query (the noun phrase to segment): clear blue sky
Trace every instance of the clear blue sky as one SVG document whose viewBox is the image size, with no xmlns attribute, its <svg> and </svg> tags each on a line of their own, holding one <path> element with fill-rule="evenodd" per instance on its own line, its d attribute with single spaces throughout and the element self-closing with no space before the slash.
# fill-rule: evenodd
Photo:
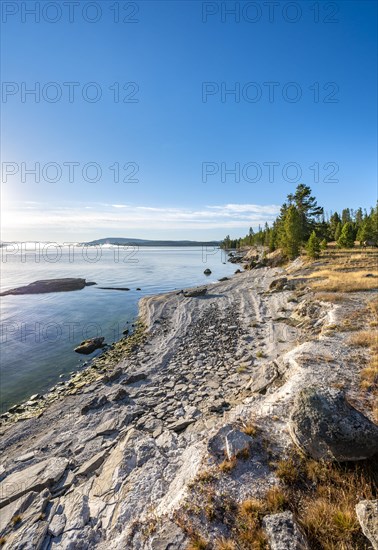
<svg viewBox="0 0 378 550">
<path fill-rule="evenodd" d="M 303 2 L 280 2 L 272 16 L 264 2 L 225 2 L 177 1 L 108 2 L 102 1 L 90 6 L 82 0 L 72 16 L 62 2 L 24 2 L 28 10 L 37 5 L 41 13 L 39 23 L 35 15 L 22 13 L 21 2 L 3 2 L 2 45 L 2 199 L 4 211 L 3 240 L 78 240 L 108 236 L 209 239 L 243 235 L 252 226 L 272 220 L 287 194 L 295 188 L 295 166 L 283 168 L 286 163 L 296 163 L 303 173 L 298 182 L 310 185 L 320 204 L 330 211 L 347 207 L 368 207 L 376 201 L 377 162 L 376 157 L 377 119 L 377 5 L 376 1 Z M 102 170 L 100 181 L 86 181 L 81 174 L 86 163 L 96 163 Z M 40 181 L 23 171 L 40 162 Z M 223 171 L 231 168 L 239 162 L 240 181 Z M 39 82 L 41 101 L 23 91 L 34 87 Z M 241 98 L 221 92 L 239 85 Z M 79 163 L 70 182 L 68 162 Z M 120 182 L 115 182 L 113 165 L 120 163 Z M 279 163 L 270 182 L 268 162 Z M 95 179 L 95 167 L 87 166 L 86 179 Z M 103 97 L 97 102 L 84 101 L 100 91 Z M 120 101 L 115 103 L 115 81 L 120 85 Z M 72 101 L 67 82 L 76 82 Z M 269 98 L 268 82 L 274 82 L 274 97 Z M 120 22 L 115 22 L 116 14 L 110 7 L 118 6 Z M 240 15 L 225 12 L 234 5 Z M 63 172 L 59 181 L 53 182 L 57 170 Z M 63 95 L 55 102 L 50 101 L 57 92 Z M 124 97 L 138 102 L 123 102 Z"/>
</svg>

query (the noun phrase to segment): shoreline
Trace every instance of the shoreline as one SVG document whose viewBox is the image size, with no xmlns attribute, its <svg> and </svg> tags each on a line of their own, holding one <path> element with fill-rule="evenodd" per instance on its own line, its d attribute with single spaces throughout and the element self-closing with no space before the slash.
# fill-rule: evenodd
<svg viewBox="0 0 378 550">
<path fill-rule="evenodd" d="M 187 535 L 174 519 L 177 512 L 184 510 L 192 498 L 193 484 L 202 471 L 219 463 L 210 449 L 225 426 L 235 431 L 254 422 L 258 428 L 251 441 L 254 449 L 250 462 L 241 461 L 227 478 L 219 477 L 217 491 L 237 500 L 260 497 L 276 483 L 270 456 L 286 456 L 293 442 L 288 430 L 291 409 L 297 395 L 310 385 L 326 389 L 343 383 L 350 399 L 359 400 L 357 355 L 352 358 L 345 344 L 346 335 L 332 331 L 331 327 L 340 324 L 344 310 L 337 304 L 318 301 L 313 290 L 308 287 L 308 268 L 299 260 L 283 268 L 271 267 L 249 270 L 208 286 L 207 295 L 191 298 L 174 291 L 142 298 L 139 304 L 139 322 L 134 333 L 116 343 L 113 350 L 102 353 L 93 365 L 78 373 L 51 402 L 47 398 L 39 414 L 19 422 L 10 422 L 2 427 L 1 447 L 3 466 L 0 476 L 0 507 L 5 518 L 0 530 L 7 541 L 4 548 L 11 548 L 26 540 L 46 549 L 65 549 L 79 547 L 113 550 L 124 546 L 133 550 L 150 550 L 152 542 L 162 549 L 177 539 L 177 548 L 184 548 Z M 28 503 L 19 529 L 9 527 L 10 518 L 26 507 L 26 497 L 35 505 L 44 493 L 44 518 L 35 522 Z M 368 295 L 348 295 L 348 307 L 352 312 Z M 146 534 L 144 527 L 152 522 L 155 528 Z M 206 526 L 208 538 L 217 535 Z M 269 440 L 269 452 L 263 445 Z"/>
</svg>

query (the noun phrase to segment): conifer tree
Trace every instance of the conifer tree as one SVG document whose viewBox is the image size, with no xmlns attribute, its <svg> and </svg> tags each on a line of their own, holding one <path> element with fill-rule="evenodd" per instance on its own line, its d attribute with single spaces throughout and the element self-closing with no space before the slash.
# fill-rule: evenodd
<svg viewBox="0 0 378 550">
<path fill-rule="evenodd" d="M 337 242 L 341 235 L 342 228 L 342 224 L 343 223 L 339 222 L 336 227 L 336 229 L 334 235 L 334 240 Z"/>
<path fill-rule="evenodd" d="M 321 249 L 320 247 L 320 243 L 318 238 L 316 235 L 315 231 L 313 231 L 310 236 L 306 246 L 307 253 L 310 258 L 319 258 Z"/>
<path fill-rule="evenodd" d="M 343 225 L 343 226 L 340 237 L 337 241 L 338 246 L 341 248 L 353 248 L 354 246 L 354 238 L 355 238 L 353 226 L 352 222 L 348 222 Z"/>
<path fill-rule="evenodd" d="M 282 228 L 280 234 L 280 244 L 285 254 L 289 259 L 293 259 L 299 255 L 301 242 L 302 242 L 302 231 L 301 233 L 302 218 L 300 213 L 294 205 L 290 205 L 288 208 L 283 220 Z"/>
</svg>

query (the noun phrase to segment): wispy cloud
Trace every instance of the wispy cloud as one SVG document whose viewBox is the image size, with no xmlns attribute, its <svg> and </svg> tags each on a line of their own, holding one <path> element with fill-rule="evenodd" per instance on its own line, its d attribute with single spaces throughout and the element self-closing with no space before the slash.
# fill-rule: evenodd
<svg viewBox="0 0 378 550">
<path fill-rule="evenodd" d="M 23 229 L 27 231 L 44 231 L 47 235 L 51 231 L 63 234 L 88 233 L 101 230 L 111 230 L 119 234 L 131 234 L 137 237 L 138 231 L 155 230 L 173 231 L 180 230 L 202 230 L 205 235 L 208 230 L 218 229 L 221 233 L 233 228 L 246 228 L 273 221 L 279 210 L 279 206 L 273 205 L 239 204 L 209 205 L 201 208 L 157 207 L 140 205 L 114 204 L 99 204 L 95 203 L 75 206 L 61 206 L 45 204 L 39 204 L 30 209 L 30 204 L 24 203 L 14 204 L 4 212 L 3 226 L 8 235 L 14 231 Z"/>
</svg>

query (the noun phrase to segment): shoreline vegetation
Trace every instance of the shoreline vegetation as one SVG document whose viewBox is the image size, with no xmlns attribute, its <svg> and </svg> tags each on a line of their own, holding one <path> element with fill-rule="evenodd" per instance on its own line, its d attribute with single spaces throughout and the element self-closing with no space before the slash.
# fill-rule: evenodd
<svg viewBox="0 0 378 550">
<path fill-rule="evenodd" d="M 230 255 L 231 262 L 243 264 L 244 270 L 237 269 L 233 277 L 206 286 L 208 292 L 173 292 L 141 298 L 134 332 L 115 343 L 83 369 L 42 397 L 37 395 L 1 416 L 0 543 L 4 549 L 16 548 L 26 543 L 38 549 L 100 548 L 140 550 L 182 548 L 193 550 L 239 550 L 281 548 L 308 548 L 312 550 L 367 550 L 377 546 L 378 358 L 377 250 L 373 246 L 345 248 L 333 240 L 314 254 L 301 240 L 296 258 L 289 258 L 282 247 L 272 251 L 260 242 Z"/>
</svg>

